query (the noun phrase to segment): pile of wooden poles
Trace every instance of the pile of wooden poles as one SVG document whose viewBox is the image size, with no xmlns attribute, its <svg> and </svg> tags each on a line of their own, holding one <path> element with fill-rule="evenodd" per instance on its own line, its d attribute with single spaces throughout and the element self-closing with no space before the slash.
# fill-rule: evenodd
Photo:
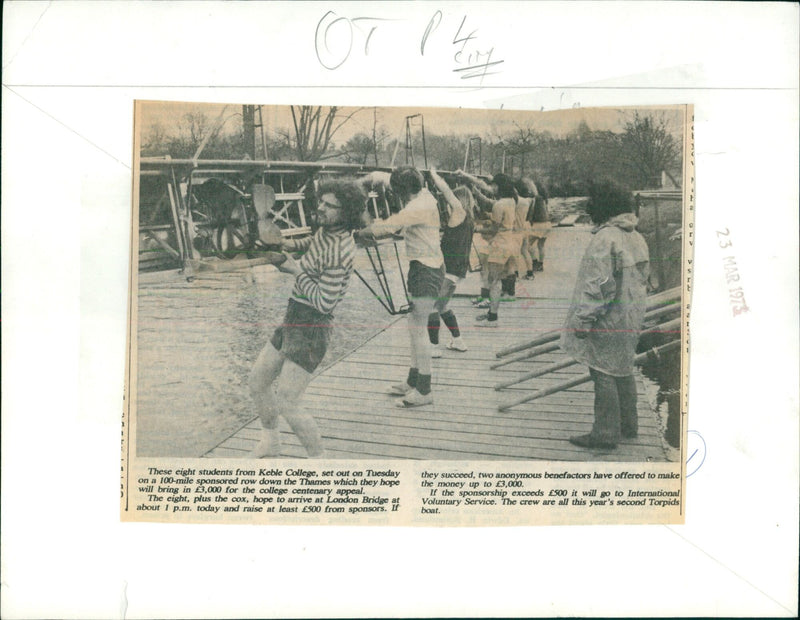
<svg viewBox="0 0 800 620">
<path fill-rule="evenodd" d="M 660 332 L 675 336 L 669 342 L 636 356 L 634 360 L 636 365 L 640 365 L 680 346 L 681 308 L 679 288 L 674 288 L 648 297 L 644 323 L 650 326 L 641 333 L 651 333 Z M 496 356 L 502 360 L 492 365 L 491 370 L 515 363 L 532 359 L 538 356 L 558 350 L 562 330 L 553 330 L 527 342 L 505 348 L 497 352 Z M 515 406 L 591 381 L 591 375 L 587 373 L 566 381 L 499 405 L 497 410 L 505 411 Z M 570 359 L 523 374 L 511 380 L 499 383 L 494 386 L 496 392 L 579 363 Z M 526 352 L 512 358 L 513 353 Z"/>
</svg>

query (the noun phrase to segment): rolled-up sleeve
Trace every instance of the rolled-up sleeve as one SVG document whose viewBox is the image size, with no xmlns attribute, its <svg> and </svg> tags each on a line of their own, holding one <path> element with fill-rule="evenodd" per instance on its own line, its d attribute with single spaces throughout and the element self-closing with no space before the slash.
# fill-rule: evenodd
<svg viewBox="0 0 800 620">
<path fill-rule="evenodd" d="M 428 223 L 426 214 L 422 209 L 406 208 L 395 214 L 383 220 L 378 220 L 372 223 L 369 228 L 375 234 L 379 236 L 383 234 L 391 234 L 397 232 L 406 227 Z"/>
</svg>

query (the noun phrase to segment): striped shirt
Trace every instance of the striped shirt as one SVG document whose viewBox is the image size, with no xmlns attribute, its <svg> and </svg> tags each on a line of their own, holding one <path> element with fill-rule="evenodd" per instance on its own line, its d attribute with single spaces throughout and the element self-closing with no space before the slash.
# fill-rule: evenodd
<svg viewBox="0 0 800 620">
<path fill-rule="evenodd" d="M 323 314 L 331 314 L 346 292 L 353 269 L 353 263 L 356 248 L 351 233 L 343 230 L 331 231 L 321 227 L 313 236 L 303 239 L 294 239 L 293 249 L 306 252 L 299 261 L 302 270 L 296 277 L 291 297 L 301 303 L 311 306 Z"/>
</svg>

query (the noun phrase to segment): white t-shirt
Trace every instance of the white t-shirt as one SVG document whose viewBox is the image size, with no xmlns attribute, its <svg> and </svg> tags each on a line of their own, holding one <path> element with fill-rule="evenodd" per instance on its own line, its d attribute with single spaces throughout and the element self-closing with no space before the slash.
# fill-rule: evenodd
<svg viewBox="0 0 800 620">
<path fill-rule="evenodd" d="M 440 221 L 436 198 L 426 189 L 422 189 L 420 193 L 405 206 L 399 213 L 395 214 L 384 220 L 375 222 L 371 225 L 372 231 L 378 234 L 385 231 L 389 233 L 401 230 L 405 240 L 406 254 L 409 261 L 416 260 L 425 265 L 435 269 L 443 265 L 444 261 L 440 246 Z"/>
</svg>

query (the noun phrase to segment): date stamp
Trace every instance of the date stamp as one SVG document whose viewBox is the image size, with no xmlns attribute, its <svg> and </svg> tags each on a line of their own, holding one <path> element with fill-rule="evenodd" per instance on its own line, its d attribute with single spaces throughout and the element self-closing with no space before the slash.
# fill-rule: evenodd
<svg viewBox="0 0 800 620">
<path fill-rule="evenodd" d="M 735 317 L 747 312 L 750 310 L 746 302 L 743 288 L 741 282 L 741 278 L 734 254 L 730 254 L 733 243 L 731 238 L 729 229 L 716 230 L 716 234 L 719 247 L 727 254 L 722 258 L 726 283 L 728 287 L 728 300 L 731 307 L 732 315 Z"/>
</svg>

